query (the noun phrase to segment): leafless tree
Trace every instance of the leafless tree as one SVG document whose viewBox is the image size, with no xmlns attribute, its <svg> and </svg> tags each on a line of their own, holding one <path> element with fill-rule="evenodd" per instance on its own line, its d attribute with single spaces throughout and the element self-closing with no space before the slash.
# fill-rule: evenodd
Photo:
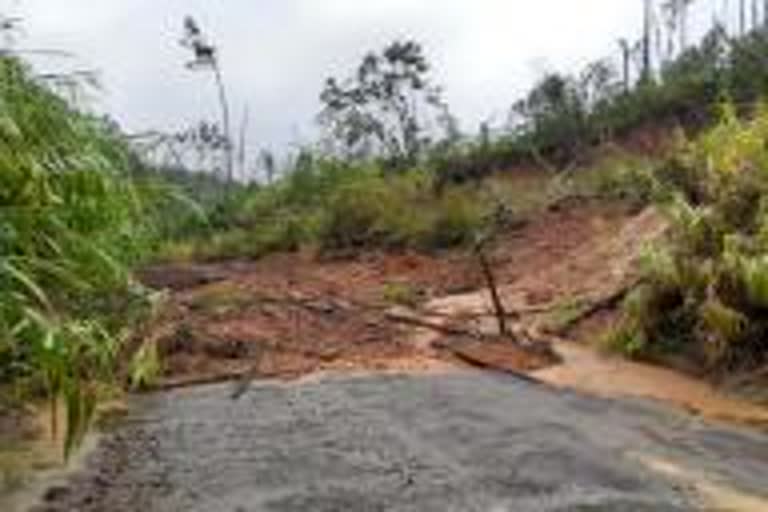
<svg viewBox="0 0 768 512">
<path fill-rule="evenodd" d="M 739 0 L 739 30 L 741 35 L 744 35 L 746 32 L 747 23 L 746 12 L 746 0 Z"/>
<path fill-rule="evenodd" d="M 764 26 L 768 26 L 768 0 L 763 0 L 763 17 L 762 22 Z"/>
<path fill-rule="evenodd" d="M 180 42 L 182 46 L 191 50 L 193 54 L 193 59 L 187 63 L 187 67 L 194 70 L 199 69 L 212 70 L 218 90 L 222 119 L 222 128 L 224 132 L 225 144 L 225 170 L 227 183 L 232 183 L 234 175 L 234 157 L 231 133 L 229 105 L 223 80 L 219 61 L 217 48 L 212 44 L 208 42 L 196 20 L 188 15 L 184 20 L 184 35 Z"/>
<path fill-rule="evenodd" d="M 630 91 L 631 84 L 630 67 L 632 55 L 632 46 L 628 40 L 622 37 L 618 42 L 621 51 L 622 65 L 622 73 L 623 87 L 625 94 Z"/>
<path fill-rule="evenodd" d="M 643 30 L 642 45 L 642 80 L 650 80 L 652 73 L 652 65 L 651 48 L 653 24 L 653 4 L 652 0 L 644 0 Z"/>
</svg>

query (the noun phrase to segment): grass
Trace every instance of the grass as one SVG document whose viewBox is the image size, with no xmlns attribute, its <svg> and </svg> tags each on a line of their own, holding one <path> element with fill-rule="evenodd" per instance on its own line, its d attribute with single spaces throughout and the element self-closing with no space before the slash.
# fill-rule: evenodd
<svg viewBox="0 0 768 512">
<path fill-rule="evenodd" d="M 418 306 L 422 300 L 423 296 L 419 288 L 409 283 L 399 282 L 389 282 L 383 286 L 381 294 L 384 301 L 391 304 L 414 308 Z"/>
<path fill-rule="evenodd" d="M 222 210 L 227 212 L 219 226 L 199 229 L 196 235 L 182 237 L 164 244 L 157 255 L 160 260 L 174 262 L 239 258 L 256 259 L 272 252 L 297 250 L 304 246 L 312 246 L 327 252 L 377 248 L 430 251 L 470 244 L 480 230 L 503 217 L 522 218 L 546 206 L 553 198 L 548 175 L 541 173 L 499 174 L 475 183 L 450 185 L 437 193 L 434 174 L 424 169 L 413 169 L 397 174 L 388 173 L 373 166 L 344 164 L 338 162 L 315 160 L 311 166 L 298 169 L 273 185 L 247 191 L 231 199 Z"/>
<path fill-rule="evenodd" d="M 578 297 L 570 297 L 557 302 L 554 306 L 553 310 L 546 314 L 543 323 L 547 330 L 557 333 L 561 333 L 573 325 L 584 317 L 584 313 L 590 309 L 591 305 L 586 299 Z"/>
</svg>

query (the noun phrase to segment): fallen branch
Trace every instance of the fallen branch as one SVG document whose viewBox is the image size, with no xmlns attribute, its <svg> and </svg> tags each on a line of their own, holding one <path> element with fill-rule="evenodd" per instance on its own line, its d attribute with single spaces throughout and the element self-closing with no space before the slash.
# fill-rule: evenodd
<svg viewBox="0 0 768 512">
<path fill-rule="evenodd" d="M 474 356 L 470 353 L 441 342 L 437 342 L 433 344 L 435 348 L 449 352 L 455 357 L 464 363 L 472 367 L 487 371 L 511 375 L 518 379 L 537 385 L 546 385 L 544 382 L 522 371 L 516 370 L 508 367 L 495 364 Z"/>
<path fill-rule="evenodd" d="M 473 331 L 446 324 L 430 321 L 422 318 L 391 312 L 385 313 L 385 319 L 397 323 L 410 325 L 416 327 L 424 328 L 448 335 L 456 335 L 467 336 L 479 339 L 486 337 L 483 334 Z"/>
</svg>

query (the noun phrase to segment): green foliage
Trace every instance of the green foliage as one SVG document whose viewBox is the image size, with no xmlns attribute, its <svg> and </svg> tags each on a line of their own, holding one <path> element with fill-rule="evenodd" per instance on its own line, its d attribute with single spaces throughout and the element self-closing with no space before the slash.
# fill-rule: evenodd
<svg viewBox="0 0 768 512">
<path fill-rule="evenodd" d="M 151 385 L 161 372 L 161 366 L 160 359 L 156 343 L 152 342 L 146 342 L 137 350 L 132 359 L 129 370 L 129 384 L 132 389 L 144 389 Z"/>
<path fill-rule="evenodd" d="M 93 383 L 111 381 L 124 331 L 144 303 L 144 291 L 133 282 L 127 268 L 141 259 L 156 234 L 146 220 L 152 211 L 151 200 L 158 192 L 153 186 L 132 181 L 127 174 L 130 157 L 126 149 L 102 121 L 72 110 L 66 102 L 35 81 L 26 66 L 14 58 L 2 57 L 0 67 L 0 382 L 25 382 L 27 390 L 42 389 L 50 399 L 65 402 L 68 417 L 65 453 L 69 454 L 91 420 L 96 398 Z"/>
<path fill-rule="evenodd" d="M 396 282 L 390 282 L 385 285 L 382 291 L 382 298 L 385 302 L 408 307 L 417 307 L 421 298 L 418 288 L 408 283 Z"/>
<path fill-rule="evenodd" d="M 324 107 L 320 118 L 328 133 L 330 143 L 338 147 L 339 153 L 348 158 L 363 158 L 382 157 L 390 168 L 403 169 L 416 163 L 422 152 L 430 143 L 430 122 L 447 125 L 448 132 L 456 130 L 446 105 L 441 98 L 441 88 L 431 85 L 429 74 L 430 65 L 421 45 L 414 41 L 395 41 L 378 53 L 371 52 L 366 55 L 351 78 L 340 82 L 334 78 L 327 79 L 320 97 Z"/>
<path fill-rule="evenodd" d="M 233 198 L 222 210 L 226 212 L 214 230 L 201 230 L 198 240 L 194 237 L 167 244 L 160 252 L 160 258 L 183 260 L 198 258 L 212 259 L 238 257 L 257 258 L 274 251 L 292 251 L 307 245 L 329 251 L 376 247 L 392 249 L 412 248 L 429 250 L 450 247 L 471 241 L 473 235 L 491 216 L 495 205 L 482 187 L 451 185 L 443 194 L 436 194 L 432 174 L 417 168 L 393 174 L 374 166 L 348 164 L 335 161 L 317 159 L 309 165 L 303 165 L 272 185 L 250 190 Z"/>
<path fill-rule="evenodd" d="M 583 159 L 591 148 L 648 127 L 681 126 L 693 131 L 710 126 L 720 118 L 718 106 L 723 98 L 729 98 L 738 106 L 738 114 L 746 113 L 751 106 L 768 92 L 768 70 L 763 57 L 768 51 L 768 28 L 762 27 L 742 37 L 729 38 L 720 26 L 715 26 L 697 46 L 689 48 L 675 59 L 664 64 L 657 76 L 639 80 L 634 84 L 627 82 L 608 61 L 595 61 L 576 74 L 549 73 L 536 83 L 526 96 L 512 105 L 509 124 L 501 135 L 492 140 L 481 132 L 479 141 L 467 142 L 447 152 L 442 147 L 434 148 L 428 164 L 447 182 L 462 182 L 484 176 L 496 170 L 522 165 L 539 164 L 543 161 L 556 168 L 570 165 Z"/>
<path fill-rule="evenodd" d="M 662 193 L 657 174 L 657 163 L 650 158 L 633 156 L 622 152 L 618 152 L 604 157 L 592 165 L 563 174 L 558 177 L 556 183 L 567 192 L 578 196 L 622 200 L 639 207 L 649 204 L 655 199 L 659 198 Z"/>
<path fill-rule="evenodd" d="M 670 351 L 684 351 L 697 357 L 705 367 L 722 370 L 748 369 L 768 362 L 768 316 L 768 264 L 765 232 L 768 191 L 768 115 L 762 107 L 755 109 L 754 117 L 743 121 L 737 119 L 733 109 L 726 105 L 721 110 L 721 121 L 696 141 L 688 144 L 658 173 L 660 186 L 665 189 L 667 201 L 664 205 L 670 224 L 668 239 L 663 246 L 648 251 L 643 260 L 644 284 L 629 297 L 625 305 L 625 320 L 613 337 L 616 344 L 626 351 L 641 355 Z"/>
</svg>

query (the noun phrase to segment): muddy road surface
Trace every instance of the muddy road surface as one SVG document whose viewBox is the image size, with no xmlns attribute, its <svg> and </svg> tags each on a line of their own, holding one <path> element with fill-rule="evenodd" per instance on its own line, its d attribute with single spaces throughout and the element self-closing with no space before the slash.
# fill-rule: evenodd
<svg viewBox="0 0 768 512">
<path fill-rule="evenodd" d="M 78 474 L 47 492 L 45 501 L 32 509 L 36 512 L 84 511 L 200 512 L 379 511 L 536 511 L 595 510 L 647 511 L 708 510 L 768 510 L 760 495 L 768 490 L 768 435 L 706 424 L 695 418 L 644 402 L 620 402 L 558 391 L 509 376 L 469 371 L 435 375 L 324 376 L 295 383 L 256 382 L 238 402 L 230 399 L 232 387 L 226 384 L 179 390 L 136 398 L 130 415 L 116 431 L 106 436 Z"/>
</svg>

